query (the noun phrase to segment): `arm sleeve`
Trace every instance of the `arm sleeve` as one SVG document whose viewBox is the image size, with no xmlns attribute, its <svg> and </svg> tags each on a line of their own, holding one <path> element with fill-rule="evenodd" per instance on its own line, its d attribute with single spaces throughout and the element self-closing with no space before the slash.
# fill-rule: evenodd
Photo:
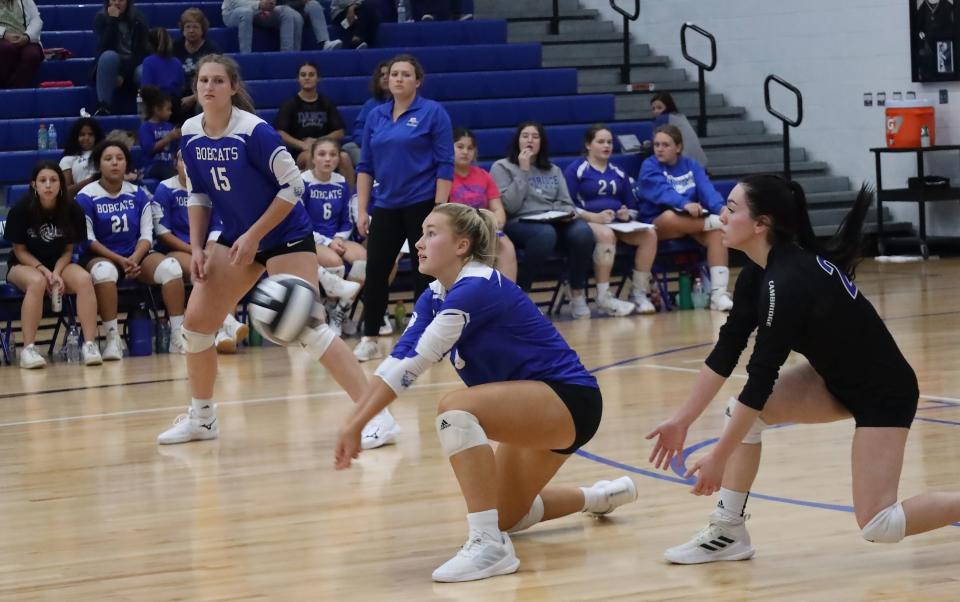
<svg viewBox="0 0 960 602">
<path fill-rule="evenodd" d="M 740 402 L 756 410 L 762 410 L 771 393 L 778 376 L 780 368 L 786 360 L 791 350 L 791 345 L 805 321 L 805 308 L 810 306 L 806 300 L 807 290 L 799 283 L 795 284 L 786 279 L 774 277 L 764 284 L 764 301 L 760 303 L 757 338 L 753 352 L 747 366 L 748 380 L 739 397 Z"/>
<path fill-rule="evenodd" d="M 431 129 L 433 154 L 434 162 L 437 167 L 437 179 L 452 180 L 454 175 L 454 159 L 452 125 L 448 113 L 441 105 L 437 104 L 434 113 L 433 125 Z"/>
<path fill-rule="evenodd" d="M 151 202 L 146 193 L 142 187 L 137 187 L 137 204 L 141 207 L 140 220 L 140 233 L 139 240 L 144 240 L 153 243 L 153 213 L 151 207 Z"/>
<path fill-rule="evenodd" d="M 661 171 L 659 164 L 655 159 L 651 158 L 642 164 L 640 175 L 640 196 L 652 204 L 666 208 L 683 209 L 684 205 L 690 202 L 687 198 L 676 192 L 666 179 Z"/>
<path fill-rule="evenodd" d="M 757 285 L 760 274 L 757 266 L 751 265 L 744 268 L 737 280 L 734 291 L 734 302 L 733 307 L 725 323 L 720 329 L 717 343 L 705 362 L 708 367 L 720 376 L 729 377 L 738 362 L 751 334 L 757 326 L 758 311 L 756 304 L 758 292 Z"/>
<path fill-rule="evenodd" d="M 87 194 L 78 193 L 76 197 L 76 202 L 80 207 L 84 215 L 86 230 L 86 239 L 89 241 L 96 241 L 97 239 L 95 234 L 94 223 L 95 216 L 93 210 L 92 200 Z"/>
<path fill-rule="evenodd" d="M 153 205 L 155 212 L 155 217 L 158 218 L 155 227 L 155 232 L 157 236 L 172 232 L 170 211 L 172 195 L 167 187 L 161 183 L 155 190 Z"/>
<path fill-rule="evenodd" d="M 31 42 L 39 43 L 43 24 L 37 5 L 33 0 L 23 0 L 22 2 L 26 23 L 26 34 L 29 38 Z"/>
<path fill-rule="evenodd" d="M 375 111 L 371 111 L 366 120 L 361 135 L 361 158 L 359 163 L 356 168 L 357 173 L 366 173 L 375 179 L 375 163 L 373 150 L 371 144 L 373 125 L 376 120 Z M 371 190 L 371 197 L 373 196 Z"/>
<path fill-rule="evenodd" d="M 265 123 L 260 123 L 255 127 L 250 139 L 252 143 L 249 148 L 253 151 L 252 157 L 255 162 L 254 166 L 265 175 L 271 176 L 277 182 L 279 189 L 275 196 L 291 204 L 299 203 L 304 190 L 304 186 L 299 168 L 275 130 Z"/>
<path fill-rule="evenodd" d="M 583 206 L 579 191 L 579 179 L 576 172 L 581 161 L 574 161 L 567 166 L 563 173 L 569 196 L 571 197 L 578 208 L 582 208 Z"/>
<path fill-rule="evenodd" d="M 187 151 L 186 144 L 181 144 L 181 153 L 184 160 L 186 180 L 186 186 L 188 193 L 188 197 L 187 206 L 202 206 L 212 208 L 212 202 L 203 185 L 203 181 L 191 159 L 188 159 L 189 155 Z"/>
<path fill-rule="evenodd" d="M 355 119 L 352 127 L 351 134 L 353 140 L 359 144 L 362 140 L 366 120 L 371 110 L 375 106 L 373 99 L 369 99 L 362 106 Z"/>
<path fill-rule="evenodd" d="M 725 201 L 716 189 L 707 175 L 703 167 L 698 163 L 692 161 L 695 183 L 696 181 L 698 199 L 703 206 L 709 210 L 711 214 L 719 215 L 725 205 Z"/>
<path fill-rule="evenodd" d="M 491 175 L 494 179 L 498 187 L 500 193 L 500 197 L 508 214 L 515 214 L 521 211 L 523 203 L 528 191 L 528 182 L 524 173 L 518 169 L 516 172 L 510 170 L 499 161 L 491 167 Z"/>
<path fill-rule="evenodd" d="M 333 236 L 344 239 L 348 239 L 353 229 L 353 225 L 350 214 L 350 209 L 351 197 L 349 187 L 346 183 L 343 183 L 344 193 L 339 216 L 337 222 L 337 233 Z"/>
</svg>

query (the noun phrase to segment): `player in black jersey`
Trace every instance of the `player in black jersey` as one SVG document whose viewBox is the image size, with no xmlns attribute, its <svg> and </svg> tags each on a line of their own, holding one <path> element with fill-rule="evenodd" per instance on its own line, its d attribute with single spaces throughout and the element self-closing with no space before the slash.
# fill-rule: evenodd
<svg viewBox="0 0 960 602">
<path fill-rule="evenodd" d="M 760 463 L 762 430 L 772 425 L 788 423 L 822 423 L 853 417 L 856 423 L 852 459 L 854 514 L 866 540 L 886 544 L 960 520 L 960 493 L 925 493 L 898 503 L 897 493 L 906 440 L 919 398 L 917 379 L 878 314 L 852 281 L 860 255 L 863 222 L 873 196 L 864 188 L 831 243 L 821 249 L 813 233 L 802 188 L 775 175 L 748 176 L 732 190 L 721 218 L 725 245 L 745 252 L 751 262 L 740 274 L 735 288 L 733 309 L 688 398 L 672 417 L 655 428 L 646 438 L 658 438 L 649 461 L 665 469 L 682 452 L 687 429 L 708 405 L 734 369 L 752 331 L 757 330 L 756 343 L 747 367 L 748 380 L 739 397 L 729 399 L 724 430 L 716 446 L 690 468 L 686 476 L 700 473 L 692 492 L 698 496 L 721 492 L 717 509 L 711 515 L 709 525 L 688 542 L 665 551 L 666 560 L 682 564 L 748 559 L 755 553 L 744 525 L 744 507 Z M 791 350 L 802 354 L 808 360 L 779 372 Z"/>
</svg>

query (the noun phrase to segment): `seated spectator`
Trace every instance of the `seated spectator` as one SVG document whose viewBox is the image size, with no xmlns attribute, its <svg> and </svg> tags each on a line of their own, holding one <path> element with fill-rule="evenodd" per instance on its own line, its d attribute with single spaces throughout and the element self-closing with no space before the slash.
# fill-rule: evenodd
<svg viewBox="0 0 960 602">
<path fill-rule="evenodd" d="M 253 26 L 279 30 L 281 51 L 299 51 L 302 45 L 303 17 L 294 7 L 286 5 L 277 5 L 276 0 L 224 0 L 222 7 L 222 16 L 225 26 L 238 28 L 238 40 L 240 53 L 252 53 Z M 317 38 L 324 50 L 340 47 L 340 41 L 330 42 L 321 6 L 314 0 L 307 0 L 303 6 L 305 11 L 310 15 L 315 32 L 318 28 L 318 21 L 322 21 L 322 34 Z M 317 21 L 312 18 L 319 13 Z"/>
<path fill-rule="evenodd" d="M 173 55 L 181 62 L 184 75 L 184 88 L 181 93 L 181 115 L 184 119 L 196 114 L 198 106 L 196 95 L 193 86 L 199 60 L 209 54 L 220 54 L 222 51 L 216 43 L 206 38 L 210 26 L 207 17 L 199 8 L 188 8 L 181 15 L 179 24 L 182 37 L 174 42 Z"/>
<path fill-rule="evenodd" d="M 515 248 L 509 238 L 502 231 L 507 219 L 497 184 L 486 170 L 474 165 L 477 155 L 477 148 L 475 136 L 470 130 L 463 128 L 456 128 L 453 133 L 454 145 L 454 177 L 448 202 L 465 204 L 478 209 L 488 209 L 496 216 L 498 232 L 496 268 L 510 280 L 515 281 L 517 276 L 517 262 Z"/>
<path fill-rule="evenodd" d="M 172 102 L 168 94 L 153 86 L 144 86 L 141 90 L 144 106 L 145 118 L 139 129 L 139 144 L 144 154 L 143 177 L 163 180 L 176 174 L 175 162 L 176 144 L 181 135 L 180 129 L 171 124 Z"/>
<path fill-rule="evenodd" d="M 389 61 L 381 61 L 373 72 L 370 85 L 371 97 L 362 106 L 354 121 L 351 136 L 342 139 L 346 141 L 341 147 L 350 157 L 354 165 L 359 165 L 361 150 L 360 145 L 367 117 L 372 109 L 392 99 L 389 87 Z"/>
<path fill-rule="evenodd" d="M 298 74 L 299 92 L 281 105 L 275 120 L 274 126 L 301 169 L 308 169 L 311 158 L 311 149 L 314 142 L 321 137 L 327 137 L 339 142 L 345 135 L 344 125 L 339 112 L 330 99 L 318 93 L 319 73 L 315 64 L 309 61 L 299 65 Z M 348 155 L 342 150 L 339 170 L 351 187 L 355 186 L 354 164 Z"/>
<path fill-rule="evenodd" d="M 654 123 L 655 128 L 665 124 L 673 125 L 680 130 L 684 143 L 684 155 L 688 158 L 693 159 L 703 167 L 707 167 L 707 158 L 695 129 L 690 123 L 686 116 L 679 112 L 672 96 L 669 92 L 656 92 L 651 99 L 651 110 L 655 116 Z"/>
<path fill-rule="evenodd" d="M 641 230 L 625 233 L 611 229 L 608 223 L 633 221 L 637 214 L 637 203 L 632 184 L 623 171 L 609 161 L 613 148 L 613 136 L 611 131 L 603 125 L 595 125 L 587 130 L 584 139 L 586 157 L 569 165 L 564 172 L 570 196 L 580 208 L 580 218 L 587 222 L 593 232 L 596 243 L 593 260 L 597 289 L 597 305 L 600 310 L 611 315 L 628 315 L 636 308 L 639 313 L 654 313 L 656 309 L 648 298 L 652 265 L 656 256 L 657 240 L 656 230 Z M 631 303 L 622 302 L 610 293 L 610 278 L 616 255 L 616 244 L 618 240 L 635 247 Z"/>
<path fill-rule="evenodd" d="M 8 259 L 7 281 L 24 293 L 20 317 L 24 348 L 20 355 L 20 367 L 26 369 L 43 368 L 47 363 L 34 344 L 39 323 L 42 317 L 44 294 L 77 294 L 77 312 L 85 342 L 80 350 L 84 365 L 97 365 L 103 362 L 96 342 L 97 330 L 97 304 L 90 275 L 78 265 L 71 263 L 74 245 L 86 241 L 86 228 L 83 212 L 67 192 L 63 173 L 57 165 L 51 162 L 41 162 L 32 170 L 29 192 L 9 210 L 4 236 L 14 247 Z"/>
<path fill-rule="evenodd" d="M 733 304 L 727 289 L 729 277 L 727 248 L 723 244 L 719 215 L 726 202 L 713 186 L 702 167 L 697 162 L 682 155 L 684 149 L 682 136 L 677 126 L 663 125 L 656 129 L 653 143 L 654 155 L 643 162 L 638 183 L 639 220 L 656 225 L 659 239 L 666 240 L 690 236 L 707 249 L 707 261 L 710 268 L 711 291 L 710 306 L 714 310 L 729 311 Z"/>
<path fill-rule="evenodd" d="M 311 218 L 319 265 L 318 272 L 320 284 L 327 296 L 336 299 L 337 303 L 329 313 L 329 326 L 339 333 L 344 321 L 365 277 L 366 265 L 366 249 L 358 243 L 349 240 L 354 227 L 351 217 L 351 190 L 343 176 L 335 172 L 341 155 L 338 143 L 331 138 L 320 138 L 312 144 L 312 170 L 302 172 L 304 184 L 303 202 Z M 347 263 L 350 267 L 349 277 L 347 273 Z"/>
<path fill-rule="evenodd" d="M 177 115 L 176 122 L 181 124 L 183 119 L 179 118 L 180 110 L 180 100 L 185 82 L 185 77 L 182 64 L 179 59 L 173 56 L 173 42 L 166 28 L 157 27 L 150 30 L 148 34 L 148 45 L 152 53 L 143 60 L 140 85 L 143 89 L 149 86 L 156 87 L 168 97 L 171 103 L 172 115 Z M 142 117 L 149 119 L 149 113 Z"/>
<path fill-rule="evenodd" d="M 379 25 L 379 15 L 375 6 L 368 0 L 333 0 L 331 4 L 331 14 L 335 33 L 344 47 L 354 49 L 362 49 L 374 44 Z"/>
<path fill-rule="evenodd" d="M 176 154 L 176 175 L 159 183 L 155 191 L 152 206 L 154 229 L 156 236 L 155 250 L 177 260 L 183 273 L 184 282 L 189 282 L 191 277 L 190 265 L 192 254 L 190 242 L 189 220 L 187 202 L 188 194 L 186 180 L 185 166 L 178 150 Z M 233 354 L 249 333 L 248 326 L 236 320 L 232 313 L 228 313 L 215 338 L 215 345 L 219 353 Z M 222 225 L 216 215 L 212 213 L 207 234 L 207 241 L 214 241 L 222 231 Z"/>
<path fill-rule="evenodd" d="M 299 26 L 295 31 L 295 44 L 298 51 L 302 46 L 302 38 L 304 18 L 309 19 L 313 30 L 315 39 L 320 49 L 325 50 L 333 50 L 341 47 L 342 43 L 340 40 L 330 40 L 323 6 L 316 0 L 280 0 L 280 4 L 295 10 L 299 18 Z"/>
<path fill-rule="evenodd" d="M 113 110 L 113 99 L 116 88 L 124 87 L 133 90 L 139 87 L 143 59 L 148 55 L 148 25 L 144 16 L 133 5 L 133 0 L 104 0 L 104 9 L 95 15 L 93 26 L 94 33 L 97 39 L 97 55 L 94 68 L 98 105 L 95 115 L 110 115 Z"/>
<path fill-rule="evenodd" d="M 91 274 L 102 320 L 106 331 L 106 344 L 102 354 L 103 360 L 121 360 L 123 355 L 123 344 L 117 327 L 118 299 L 117 284 L 121 275 L 151 285 L 159 285 L 171 324 L 170 353 L 184 353 L 182 331 L 185 298 L 183 272 L 177 260 L 151 250 L 153 239 L 153 214 L 148 194 L 144 189 L 124 180 L 130 160 L 130 152 L 124 144 L 107 139 L 98 145 L 91 154 L 91 161 L 98 169 L 101 178 L 81 189 L 76 198 L 86 217 L 88 244 L 79 261 Z"/>
<path fill-rule="evenodd" d="M 543 126 L 537 122 L 524 122 L 518 126 L 512 140 L 508 157 L 497 161 L 491 168 L 491 174 L 497 183 L 508 219 L 504 230 L 516 247 L 524 251 L 524 257 L 518 268 L 517 284 L 525 291 L 530 291 L 549 255 L 555 249 L 566 257 L 571 291 L 571 310 L 574 318 L 589 318 L 591 314 L 586 301 L 585 288 L 594 246 L 594 235 L 585 221 L 575 218 L 576 206 L 570 196 L 561 169 L 549 161 L 548 144 Z M 525 222 L 522 218 L 547 211 L 570 212 L 570 219 L 547 222 Z"/>
<path fill-rule="evenodd" d="M 0 89 L 32 87 L 35 74 L 44 58 L 43 50 L 40 44 L 40 36 L 43 23 L 34 0 L 0 0 Z"/>
<path fill-rule="evenodd" d="M 97 179 L 96 170 L 88 162 L 93 148 L 104 139 L 104 134 L 100 125 L 93 117 L 78 118 L 72 125 L 64 144 L 64 152 L 59 164 L 65 178 L 67 194 L 72 198 L 81 188 Z"/>
</svg>

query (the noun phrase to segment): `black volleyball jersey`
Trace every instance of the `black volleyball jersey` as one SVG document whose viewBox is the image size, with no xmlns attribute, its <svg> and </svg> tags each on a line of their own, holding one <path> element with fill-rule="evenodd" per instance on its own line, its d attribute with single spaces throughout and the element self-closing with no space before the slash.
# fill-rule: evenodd
<svg viewBox="0 0 960 602">
<path fill-rule="evenodd" d="M 760 411 L 769 397 L 781 367 L 792 349 L 806 357 L 831 391 L 840 391 L 867 401 L 872 398 L 885 399 L 900 395 L 912 395 L 916 401 L 916 378 L 885 325 L 872 305 L 842 271 L 830 262 L 792 244 L 780 244 L 770 250 L 766 269 L 752 263 L 741 272 L 735 286 L 733 308 L 706 363 L 717 374 L 728 378 L 738 361 L 752 331 L 757 330 L 756 343 L 747 367 L 748 379 L 738 401 Z"/>
</svg>

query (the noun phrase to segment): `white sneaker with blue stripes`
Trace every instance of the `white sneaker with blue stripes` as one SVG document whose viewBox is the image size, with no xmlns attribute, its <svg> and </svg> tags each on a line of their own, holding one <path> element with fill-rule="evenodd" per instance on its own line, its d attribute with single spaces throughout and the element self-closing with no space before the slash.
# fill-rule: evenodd
<svg viewBox="0 0 960 602">
<path fill-rule="evenodd" d="M 680 564 L 697 564 L 721 561 L 734 561 L 750 559 L 756 551 L 751 544 L 750 538 L 745 526 L 745 521 L 749 515 L 734 519 L 719 509 L 711 513 L 709 524 L 688 542 L 665 551 L 664 558 L 671 563 Z"/>
</svg>

